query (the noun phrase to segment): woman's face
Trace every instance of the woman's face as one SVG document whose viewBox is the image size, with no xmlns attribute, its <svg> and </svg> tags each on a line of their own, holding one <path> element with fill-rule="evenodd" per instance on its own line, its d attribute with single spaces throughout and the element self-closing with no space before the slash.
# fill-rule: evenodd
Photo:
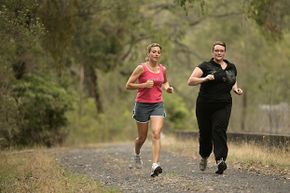
<svg viewBox="0 0 290 193">
<path fill-rule="evenodd" d="M 157 46 L 158 47 L 153 47 L 151 48 L 149 53 L 148 54 L 149 60 L 153 62 L 158 62 L 160 58 L 161 54 L 161 51 L 159 47 Z"/>
<path fill-rule="evenodd" d="M 225 51 L 225 47 L 220 45 L 215 45 L 212 51 L 213 58 L 217 61 L 222 61 L 224 59 L 226 50 Z"/>
</svg>

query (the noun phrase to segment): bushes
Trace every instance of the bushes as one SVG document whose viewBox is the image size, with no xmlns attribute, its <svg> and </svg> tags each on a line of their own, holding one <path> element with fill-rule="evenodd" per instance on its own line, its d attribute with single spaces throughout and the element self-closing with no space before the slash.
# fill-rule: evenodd
<svg viewBox="0 0 290 193">
<path fill-rule="evenodd" d="M 187 123 L 189 120 L 190 113 L 187 108 L 186 105 L 182 99 L 182 98 L 175 94 L 169 96 L 166 94 L 165 93 L 164 97 L 166 113 L 169 120 L 169 126 L 171 130 L 187 130 L 188 125 Z"/>
<path fill-rule="evenodd" d="M 52 81 L 43 77 L 37 76 L 29 76 L 14 84 L 9 101 L 13 98 L 15 102 L 11 103 L 15 113 L 14 118 L 14 128 L 11 129 L 9 125 L 5 128 L 1 128 L 1 133 L 3 134 L 6 146 L 17 145 L 34 145 L 38 144 L 48 146 L 48 147 L 57 144 L 61 144 L 69 131 L 62 126 L 65 126 L 67 121 L 65 114 L 70 108 L 70 99 L 66 91 Z"/>
</svg>

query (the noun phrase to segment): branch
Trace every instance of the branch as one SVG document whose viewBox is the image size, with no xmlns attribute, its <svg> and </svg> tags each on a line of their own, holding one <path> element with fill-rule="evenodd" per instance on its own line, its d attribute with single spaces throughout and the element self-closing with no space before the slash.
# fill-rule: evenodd
<svg viewBox="0 0 290 193">
<path fill-rule="evenodd" d="M 200 60 L 204 59 L 203 58 L 197 54 L 197 53 L 192 50 L 186 45 L 177 40 L 174 40 L 175 44 L 181 47 L 178 48 L 180 49 L 178 50 L 187 54 L 192 55 L 192 54 Z"/>
</svg>

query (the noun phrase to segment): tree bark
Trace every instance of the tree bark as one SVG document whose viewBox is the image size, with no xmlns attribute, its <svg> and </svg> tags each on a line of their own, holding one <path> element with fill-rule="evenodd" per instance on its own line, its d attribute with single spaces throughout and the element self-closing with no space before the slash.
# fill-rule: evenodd
<svg viewBox="0 0 290 193">
<path fill-rule="evenodd" d="M 241 121 L 241 130 L 244 131 L 245 131 L 246 116 L 247 102 L 247 92 L 244 92 L 243 96 L 242 94 L 242 106 Z"/>
<path fill-rule="evenodd" d="M 80 66 L 80 72 L 79 76 L 80 74 L 79 87 L 79 98 L 80 96 L 79 101 L 79 117 L 81 117 L 83 113 L 83 106 L 84 90 L 84 76 L 85 78 L 84 73 L 84 66 L 82 63 Z"/>
<path fill-rule="evenodd" d="M 103 107 L 101 100 L 99 88 L 98 83 L 98 77 L 96 72 L 93 66 L 92 65 L 88 65 L 86 69 L 87 70 L 86 75 L 88 75 L 88 81 L 89 79 L 88 87 L 90 95 L 92 95 L 93 98 L 94 96 L 96 108 L 97 113 L 102 113 L 104 112 Z"/>
</svg>

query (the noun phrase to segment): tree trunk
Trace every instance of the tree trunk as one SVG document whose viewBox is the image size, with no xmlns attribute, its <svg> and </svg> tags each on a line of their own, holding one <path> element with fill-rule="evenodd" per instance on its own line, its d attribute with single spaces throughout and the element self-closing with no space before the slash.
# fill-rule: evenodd
<svg viewBox="0 0 290 193">
<path fill-rule="evenodd" d="M 80 74 L 79 90 L 79 98 L 80 96 L 79 103 L 79 117 L 81 117 L 83 113 L 83 105 L 84 91 L 84 87 L 83 89 L 84 83 L 84 66 L 82 63 L 80 66 L 80 72 L 79 76 Z"/>
<path fill-rule="evenodd" d="M 95 102 L 97 113 L 103 113 L 103 106 L 101 102 L 100 94 L 98 86 L 98 79 L 97 74 L 93 66 L 89 65 L 88 65 L 86 69 L 87 70 L 86 74 L 88 75 L 89 83 L 88 82 L 89 88 L 89 92 L 95 100 Z"/>
<path fill-rule="evenodd" d="M 245 131 L 246 114 L 247 102 L 247 92 L 244 92 L 243 96 L 242 94 L 242 106 L 241 121 L 241 130 L 244 131 Z"/>
</svg>

